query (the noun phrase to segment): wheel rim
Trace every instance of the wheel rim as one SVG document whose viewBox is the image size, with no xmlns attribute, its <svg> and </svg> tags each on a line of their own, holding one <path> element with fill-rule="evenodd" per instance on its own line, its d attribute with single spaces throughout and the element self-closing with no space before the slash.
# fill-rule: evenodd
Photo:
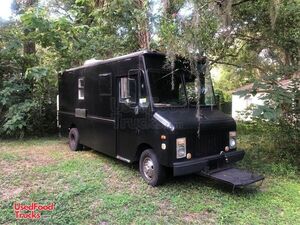
<svg viewBox="0 0 300 225">
<path fill-rule="evenodd" d="M 73 149 L 75 144 L 75 136 L 72 132 L 70 135 L 69 145 L 70 144 L 71 149 Z"/>
<path fill-rule="evenodd" d="M 74 141 L 75 140 L 75 136 L 72 132 L 70 136 L 71 141 Z"/>
<path fill-rule="evenodd" d="M 148 180 L 152 180 L 153 179 L 154 171 L 154 165 L 152 159 L 148 157 L 146 157 L 143 161 L 143 171 L 144 175 Z"/>
</svg>

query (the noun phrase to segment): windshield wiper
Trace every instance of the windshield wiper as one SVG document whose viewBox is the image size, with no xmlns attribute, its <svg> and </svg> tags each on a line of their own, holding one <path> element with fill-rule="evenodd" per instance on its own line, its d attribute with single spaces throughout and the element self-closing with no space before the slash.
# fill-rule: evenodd
<svg viewBox="0 0 300 225">
<path fill-rule="evenodd" d="M 159 79 L 156 81 L 158 81 L 165 78 L 166 77 L 174 73 L 175 72 L 176 72 L 180 69 L 175 69 L 177 70 L 172 71 L 169 73 L 165 75 Z"/>
</svg>

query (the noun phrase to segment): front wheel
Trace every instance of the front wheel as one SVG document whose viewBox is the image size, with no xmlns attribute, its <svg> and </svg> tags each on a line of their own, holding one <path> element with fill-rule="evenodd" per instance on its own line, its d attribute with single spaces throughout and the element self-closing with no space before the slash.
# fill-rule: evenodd
<svg viewBox="0 0 300 225">
<path fill-rule="evenodd" d="M 166 175 L 166 173 L 165 168 L 161 165 L 159 163 L 156 155 L 153 151 L 152 149 L 147 149 L 141 154 L 139 162 L 139 168 L 141 175 L 146 182 L 150 185 L 153 186 L 157 186 L 163 183 L 165 179 Z"/>
</svg>

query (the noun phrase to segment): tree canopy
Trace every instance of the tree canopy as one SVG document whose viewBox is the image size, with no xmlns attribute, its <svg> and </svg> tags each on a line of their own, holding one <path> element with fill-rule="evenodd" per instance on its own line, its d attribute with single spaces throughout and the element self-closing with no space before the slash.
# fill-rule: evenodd
<svg viewBox="0 0 300 225">
<path fill-rule="evenodd" d="M 55 0 L 47 1 L 29 0 L 15 1 L 11 5 L 14 13 L 9 21 L 0 20 L 0 131 L 2 135 L 22 136 L 26 134 L 41 134 L 55 130 L 55 111 L 57 88 L 57 73 L 67 68 L 80 65 L 86 60 L 92 58 L 103 59 L 143 49 L 158 50 L 167 54 L 171 62 L 175 55 L 180 55 L 188 58 L 192 61 L 197 58 L 205 56 L 209 59 L 209 68 L 218 67 L 221 71 L 219 82 L 215 81 L 217 89 L 228 93 L 232 90 L 247 83 L 254 82 L 254 90 L 263 89 L 270 91 L 268 108 L 261 109 L 261 113 L 271 110 L 277 119 L 283 117 L 283 112 L 294 113 L 291 100 L 297 92 L 297 88 L 291 92 L 278 88 L 279 79 L 291 78 L 299 68 L 300 36 L 300 0 L 145 0 Z M 290 106 L 283 106 L 282 102 L 291 102 Z"/>
</svg>

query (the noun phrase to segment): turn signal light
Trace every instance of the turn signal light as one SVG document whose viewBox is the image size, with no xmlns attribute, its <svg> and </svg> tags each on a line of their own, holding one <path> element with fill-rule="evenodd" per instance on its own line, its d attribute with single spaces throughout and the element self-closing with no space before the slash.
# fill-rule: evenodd
<svg viewBox="0 0 300 225">
<path fill-rule="evenodd" d="M 192 157 L 191 153 L 187 153 L 187 154 L 186 158 L 189 159 L 193 158 Z"/>
<path fill-rule="evenodd" d="M 160 138 L 162 140 L 166 140 L 166 135 L 161 135 Z"/>
</svg>

